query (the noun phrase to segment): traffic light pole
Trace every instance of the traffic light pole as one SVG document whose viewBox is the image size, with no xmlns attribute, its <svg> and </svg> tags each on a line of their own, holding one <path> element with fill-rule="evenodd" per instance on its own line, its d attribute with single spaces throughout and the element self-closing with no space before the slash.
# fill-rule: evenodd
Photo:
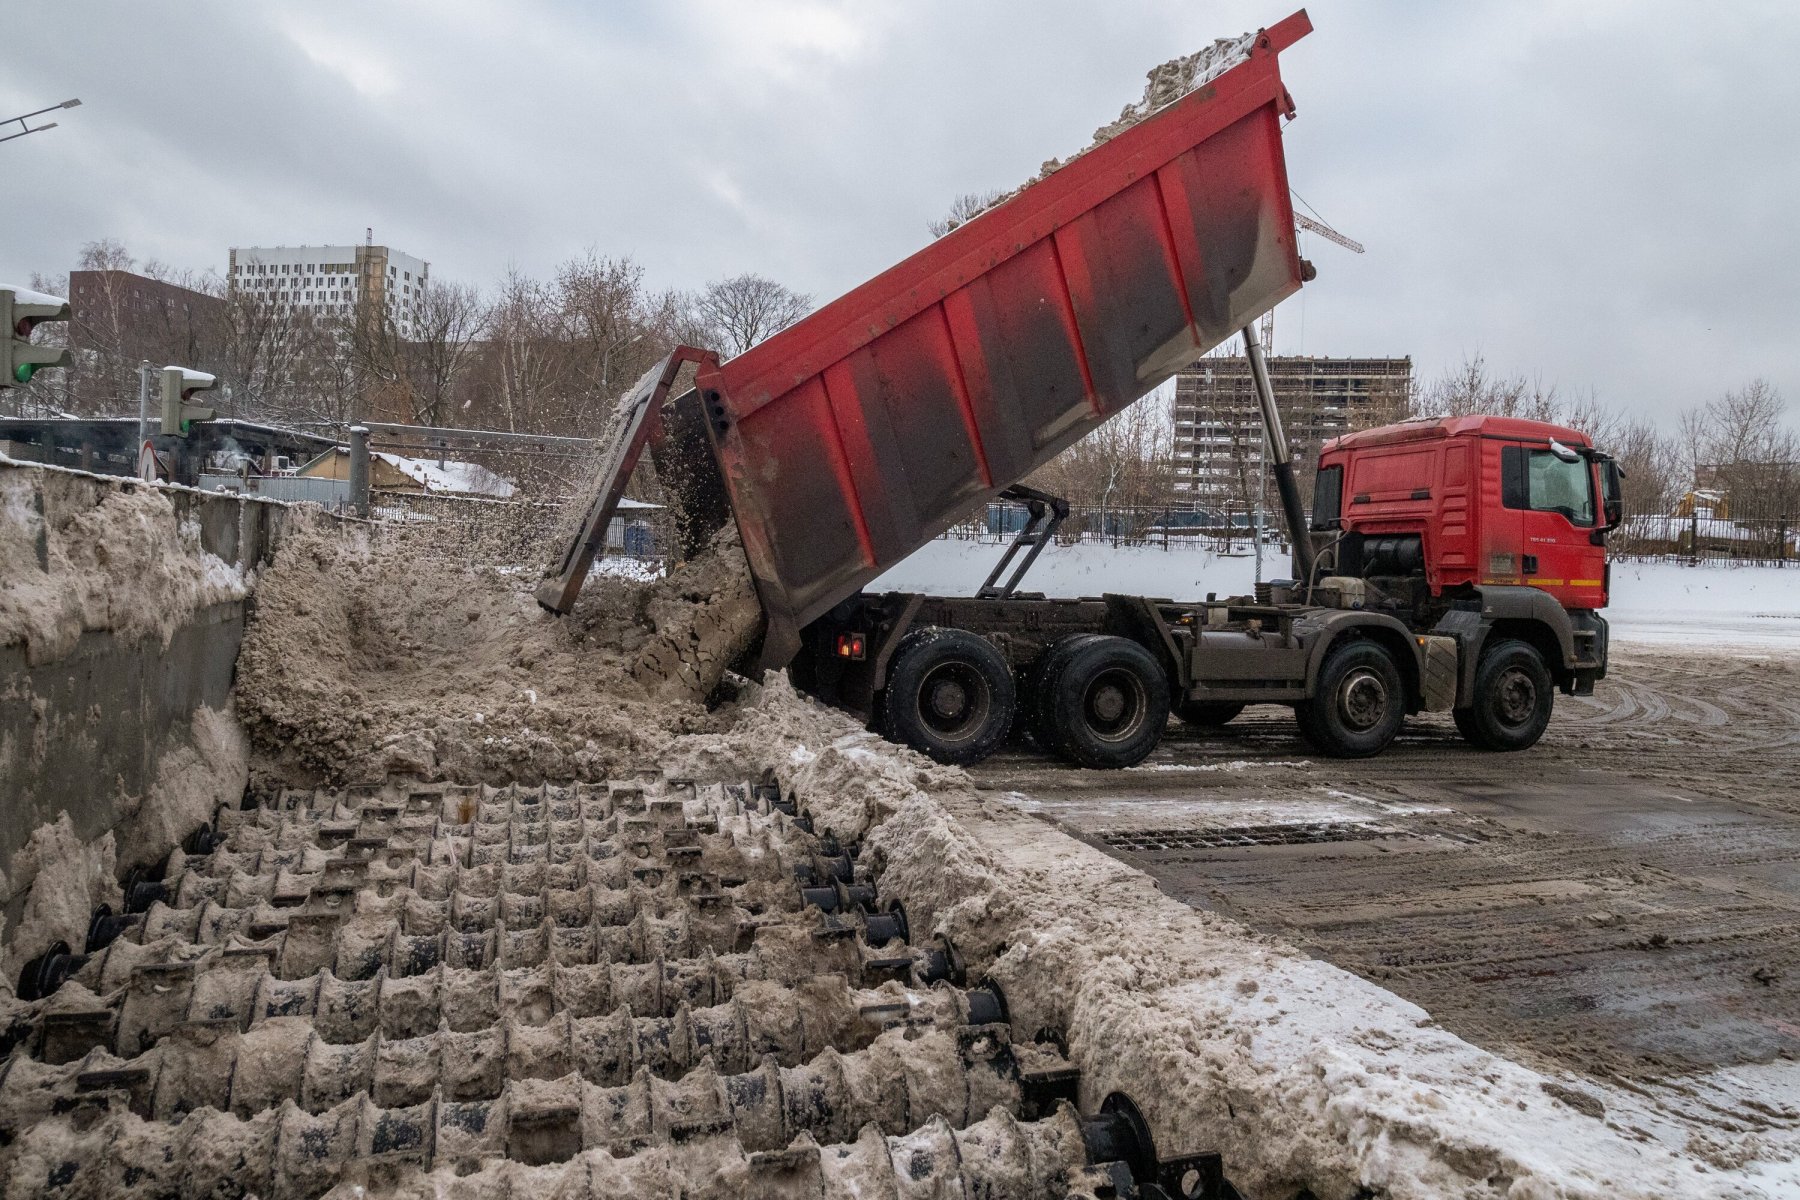
<svg viewBox="0 0 1800 1200">
<path fill-rule="evenodd" d="M 140 450 L 149 437 L 150 409 L 150 378 L 152 371 L 151 363 L 147 360 L 141 360 L 139 370 L 139 406 L 137 442 Z"/>
</svg>

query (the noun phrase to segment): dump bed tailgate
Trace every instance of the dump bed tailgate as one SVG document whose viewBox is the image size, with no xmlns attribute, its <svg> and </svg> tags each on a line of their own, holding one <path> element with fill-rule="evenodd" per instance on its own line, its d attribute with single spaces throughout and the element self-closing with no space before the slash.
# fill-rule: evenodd
<svg viewBox="0 0 1800 1200">
<path fill-rule="evenodd" d="M 785 664 L 798 646 L 798 630 L 1011 484 L 1297 290 L 1302 285 L 1279 126 L 1293 108 L 1279 77 L 1277 53 L 1311 28 L 1302 12 L 1259 34 L 1247 60 L 743 355 L 702 369 L 698 381 L 711 437 L 769 623 L 761 660 L 769 667 Z"/>
</svg>

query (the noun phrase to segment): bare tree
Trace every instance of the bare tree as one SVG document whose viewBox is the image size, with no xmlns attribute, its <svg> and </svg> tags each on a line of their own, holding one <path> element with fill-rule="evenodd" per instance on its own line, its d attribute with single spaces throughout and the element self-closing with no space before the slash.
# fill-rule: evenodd
<svg viewBox="0 0 1800 1200">
<path fill-rule="evenodd" d="M 473 360 L 477 342 L 487 329 L 488 315 L 476 287 L 434 282 L 427 287 L 414 319 L 414 336 L 403 348 L 411 401 L 409 420 L 426 425 L 445 425 L 454 410 L 454 393 Z"/>
<path fill-rule="evenodd" d="M 318 334 L 311 313 L 272 298 L 244 290 L 230 293 L 218 315 L 216 356 L 212 362 L 195 364 L 215 371 L 230 388 L 241 412 L 273 419 L 316 419 L 319 415 L 312 393 L 305 386 L 307 369 Z"/>
<path fill-rule="evenodd" d="M 561 432 L 565 430 L 563 397 L 569 360 L 559 309 L 553 289 L 513 268 L 506 275 L 490 317 L 486 388 L 497 426 L 512 431 Z"/>
<path fill-rule="evenodd" d="M 592 248 L 562 264 L 557 270 L 555 292 L 571 354 L 571 421 L 590 430 L 603 417 L 613 398 L 664 351 L 663 340 L 653 326 L 654 300 L 646 291 L 643 267 L 629 257 L 612 258 L 601 256 Z"/>
<path fill-rule="evenodd" d="M 728 357 L 740 354 L 775 333 L 795 323 L 812 310 L 811 297 L 793 291 L 773 280 L 754 274 L 743 274 L 710 283 L 690 301 L 694 324 L 706 333 L 709 342 Z"/>
<path fill-rule="evenodd" d="M 1077 506 L 1099 510 L 1103 531 L 1138 536 L 1174 498 L 1176 476 L 1169 405 L 1147 399 L 1122 410 L 1031 475 L 1029 484 L 1065 498 Z"/>
<path fill-rule="evenodd" d="M 1011 194 L 995 188 L 984 192 L 959 194 L 953 201 L 945 216 L 928 222 L 928 228 L 933 237 L 941 237 L 1008 198 Z"/>
<path fill-rule="evenodd" d="M 1800 516 L 1800 437 L 1788 423 L 1786 399 L 1767 381 L 1758 377 L 1743 387 L 1681 413 L 1680 436 L 1682 456 L 1691 470 L 1693 484 L 1725 492 L 1735 516 Z"/>
<path fill-rule="evenodd" d="M 1500 377 L 1490 373 L 1482 356 L 1478 354 L 1416 393 L 1415 415 L 1423 417 L 1482 414 L 1545 421 L 1556 421 L 1566 405 L 1554 386 L 1521 376 Z"/>
</svg>

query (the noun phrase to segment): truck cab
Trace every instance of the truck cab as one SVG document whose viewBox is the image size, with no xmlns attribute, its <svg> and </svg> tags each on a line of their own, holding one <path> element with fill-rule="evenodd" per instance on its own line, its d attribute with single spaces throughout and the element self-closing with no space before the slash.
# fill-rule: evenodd
<svg viewBox="0 0 1800 1200">
<path fill-rule="evenodd" d="M 1343 436 L 1327 444 L 1320 455 L 1314 497 L 1313 530 L 1330 536 L 1319 546 L 1334 574 L 1414 576 L 1434 598 L 1482 587 L 1525 586 L 1545 592 L 1565 610 L 1590 612 L 1606 606 L 1608 583 L 1604 532 L 1618 517 L 1607 510 L 1617 497 L 1617 467 L 1579 431 L 1536 421 L 1494 416 L 1469 416 L 1408 422 Z"/>
<path fill-rule="evenodd" d="M 1605 534 L 1621 520 L 1619 466 L 1578 430 L 1537 421 L 1497 416 L 1465 416 L 1412 421 L 1343 436 L 1326 444 L 1319 457 L 1311 524 L 1320 577 L 1360 580 L 1364 605 L 1399 612 L 1416 632 L 1451 632 L 1466 644 L 1459 712 L 1472 705 L 1482 648 L 1506 639 L 1522 641 L 1537 652 L 1555 685 L 1565 693 L 1588 694 L 1605 672 L 1607 626 L 1598 611 L 1607 605 L 1610 579 Z"/>
</svg>

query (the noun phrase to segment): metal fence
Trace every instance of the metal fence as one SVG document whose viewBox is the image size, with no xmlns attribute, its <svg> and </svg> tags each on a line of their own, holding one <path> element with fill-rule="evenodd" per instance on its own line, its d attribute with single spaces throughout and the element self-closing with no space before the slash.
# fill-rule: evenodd
<svg viewBox="0 0 1800 1200">
<path fill-rule="evenodd" d="M 1258 514 L 1208 509 L 1184 509 L 1165 507 L 1070 505 L 1070 514 L 1058 530 L 1057 541 L 1062 544 L 1100 544 L 1116 546 L 1143 546 L 1167 550 L 1196 547 L 1219 553 L 1246 553 L 1254 549 L 1258 531 Z M 1030 519 L 1027 509 L 1020 505 L 998 501 L 989 503 L 985 510 L 945 532 L 946 538 L 1001 544 L 1011 541 Z M 1261 515 L 1261 539 L 1265 547 L 1285 548 L 1287 539 L 1278 524 L 1279 514 Z"/>
<path fill-rule="evenodd" d="M 1698 513 L 1632 516 L 1608 536 L 1609 556 L 1619 560 L 1700 562 L 1717 561 L 1753 565 L 1800 566 L 1800 525 L 1785 516 L 1719 517 Z M 1217 509 L 1071 506 L 1070 515 L 1057 533 L 1060 544 L 1084 543 L 1171 549 L 1196 547 L 1223 554 L 1244 554 L 1255 548 L 1258 515 Z M 947 538 L 1002 544 L 1010 541 L 1029 519 L 1024 506 L 999 501 L 943 534 Z M 1284 554 L 1287 541 L 1279 512 L 1261 514 L 1262 543 Z"/>
<path fill-rule="evenodd" d="M 1729 518 L 1698 513 L 1631 516 L 1607 538 L 1611 558 L 1645 561 L 1726 562 L 1747 565 L 1800 565 L 1800 534 L 1786 516 Z"/>
</svg>

